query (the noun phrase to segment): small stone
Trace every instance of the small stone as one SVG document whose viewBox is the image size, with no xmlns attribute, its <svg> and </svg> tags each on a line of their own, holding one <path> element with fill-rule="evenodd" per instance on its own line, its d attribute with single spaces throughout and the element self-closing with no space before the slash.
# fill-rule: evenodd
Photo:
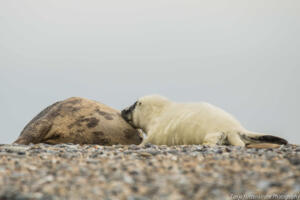
<svg viewBox="0 0 300 200">
<path fill-rule="evenodd" d="M 197 146 L 195 150 L 195 151 L 200 152 L 203 150 L 203 147 L 199 146 Z"/>
<path fill-rule="evenodd" d="M 141 148 L 139 146 L 135 145 L 130 145 L 128 148 L 128 149 L 133 150 L 139 150 Z"/>
<path fill-rule="evenodd" d="M 289 161 L 294 165 L 300 165 L 300 158 L 293 157 L 295 158 L 289 158 Z"/>
<path fill-rule="evenodd" d="M 146 153 L 148 153 L 154 156 L 160 154 L 160 152 L 158 151 L 150 150 L 146 150 Z"/>
<path fill-rule="evenodd" d="M 227 147 L 225 149 L 226 152 L 231 152 L 231 149 Z"/>
<path fill-rule="evenodd" d="M 149 143 L 148 143 L 143 146 L 146 148 L 151 148 L 153 145 Z"/>
<path fill-rule="evenodd" d="M 220 149 L 219 148 L 216 152 L 216 153 L 221 154 L 224 152 Z"/>
<path fill-rule="evenodd" d="M 257 185 L 258 188 L 264 190 L 269 187 L 270 183 L 268 181 L 262 180 L 258 182 Z"/>
<path fill-rule="evenodd" d="M 282 183 L 278 182 L 272 182 L 272 184 L 271 182 L 269 186 L 272 187 L 282 187 Z"/>
<path fill-rule="evenodd" d="M 168 153 L 177 155 L 175 154 L 178 154 L 178 151 L 176 150 L 170 150 L 168 151 L 166 152 Z"/>
<path fill-rule="evenodd" d="M 128 175 L 124 175 L 124 180 L 126 183 L 133 184 L 134 183 L 133 179 L 129 176 Z"/>
<path fill-rule="evenodd" d="M 152 154 L 146 152 L 142 152 L 138 154 L 143 157 L 147 157 L 147 158 L 152 156 Z"/>
</svg>

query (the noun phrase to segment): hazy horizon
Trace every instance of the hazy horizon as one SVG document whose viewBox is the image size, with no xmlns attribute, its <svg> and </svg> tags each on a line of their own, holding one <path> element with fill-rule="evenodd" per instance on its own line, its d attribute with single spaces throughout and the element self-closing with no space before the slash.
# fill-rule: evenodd
<svg viewBox="0 0 300 200">
<path fill-rule="evenodd" d="M 300 108 L 299 104 L 300 68 L 300 2 L 288 0 L 283 2 L 278 0 L 254 1 L 236 1 L 232 0 L 220 1 L 145 1 L 131 0 L 126 2 L 118 0 L 106 2 L 93 1 L 47 0 L 43 1 L 31 0 L 18 1 L 12 0 L 0 2 L 0 107 L 1 111 L 0 118 L 2 129 L 0 133 L 0 143 L 11 143 L 16 139 L 25 125 L 43 109 L 54 102 L 73 96 L 79 96 L 96 100 L 118 109 L 128 106 L 141 96 L 154 93 L 163 95 L 172 100 L 184 102 L 207 101 L 220 107 L 234 115 L 249 130 L 269 133 L 286 138 L 292 143 L 300 144 L 300 137 L 298 130 Z"/>
</svg>

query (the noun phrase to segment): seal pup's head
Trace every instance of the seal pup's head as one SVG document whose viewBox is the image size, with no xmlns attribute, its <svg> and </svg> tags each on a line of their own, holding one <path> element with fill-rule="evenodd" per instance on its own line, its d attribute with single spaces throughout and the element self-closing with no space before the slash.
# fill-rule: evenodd
<svg viewBox="0 0 300 200">
<path fill-rule="evenodd" d="M 135 128 L 139 128 L 143 130 L 143 131 L 147 133 L 147 129 L 148 125 L 160 115 L 164 109 L 166 105 L 167 105 L 171 102 L 168 99 L 159 95 L 148 95 L 150 96 L 145 96 L 138 99 L 135 103 L 128 107 L 123 110 L 122 110 L 121 114 L 124 119 Z"/>
</svg>

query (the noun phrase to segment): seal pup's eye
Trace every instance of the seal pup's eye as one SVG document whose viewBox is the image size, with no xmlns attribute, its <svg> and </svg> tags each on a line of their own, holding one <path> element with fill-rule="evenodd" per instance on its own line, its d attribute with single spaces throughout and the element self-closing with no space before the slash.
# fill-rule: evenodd
<svg viewBox="0 0 300 200">
<path fill-rule="evenodd" d="M 138 102 L 138 105 L 141 106 L 143 104 L 140 102 Z"/>
</svg>

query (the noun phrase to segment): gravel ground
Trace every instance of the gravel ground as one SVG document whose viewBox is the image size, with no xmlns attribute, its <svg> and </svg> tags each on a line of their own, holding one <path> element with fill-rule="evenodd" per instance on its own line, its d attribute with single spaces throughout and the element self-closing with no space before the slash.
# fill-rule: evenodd
<svg viewBox="0 0 300 200">
<path fill-rule="evenodd" d="M 44 144 L 36 145 L 0 145 L 0 200 L 9 199 L 110 199 L 142 200 L 153 199 L 169 199 L 173 200 L 190 199 L 294 199 L 300 199 L 300 147 L 293 145 L 283 146 L 278 149 L 249 149 L 238 147 L 228 147 L 224 146 L 208 147 L 198 145 L 173 147 L 149 145 L 143 147 L 134 145 L 126 146 L 119 145 L 108 147 L 93 145 L 77 145 L 65 144 L 52 146 Z"/>
</svg>

